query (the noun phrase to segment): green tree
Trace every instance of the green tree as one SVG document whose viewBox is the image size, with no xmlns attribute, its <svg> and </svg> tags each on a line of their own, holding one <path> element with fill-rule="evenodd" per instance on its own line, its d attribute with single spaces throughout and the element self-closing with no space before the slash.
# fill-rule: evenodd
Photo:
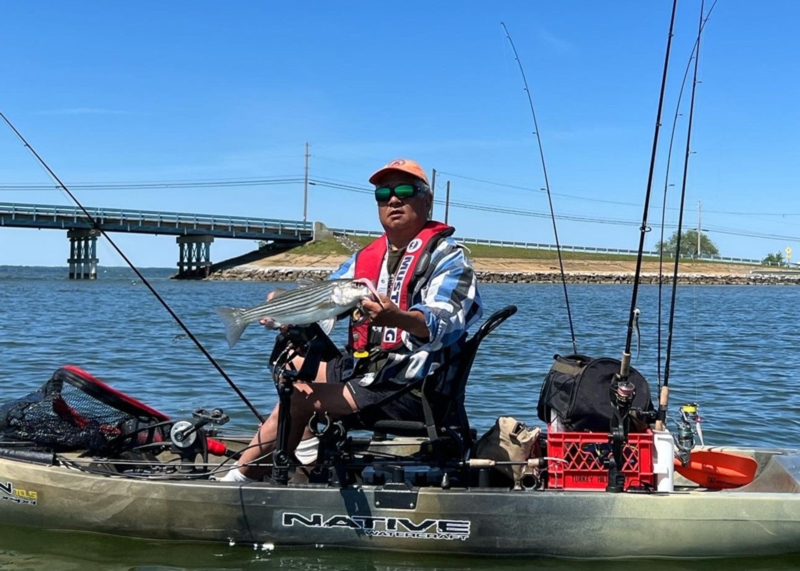
<svg viewBox="0 0 800 571">
<path fill-rule="evenodd" d="M 762 264 L 769 265 L 776 265 L 780 266 L 784 264 L 783 254 L 780 250 L 776 253 L 770 253 L 762 260 Z"/>
<path fill-rule="evenodd" d="M 693 257 L 697 255 L 698 245 L 698 231 L 695 229 L 690 229 L 683 232 L 680 239 L 680 251 L 681 257 Z M 700 233 L 700 252 L 701 256 L 718 256 L 719 252 L 718 248 L 705 233 Z M 656 250 L 670 256 L 675 255 L 678 238 L 678 233 L 676 230 L 666 242 L 659 242 L 656 246 Z"/>
</svg>

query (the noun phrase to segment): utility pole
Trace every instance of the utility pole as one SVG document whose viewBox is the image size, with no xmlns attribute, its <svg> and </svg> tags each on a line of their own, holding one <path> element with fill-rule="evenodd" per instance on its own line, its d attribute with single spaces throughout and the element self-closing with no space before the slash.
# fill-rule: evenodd
<svg viewBox="0 0 800 571">
<path fill-rule="evenodd" d="M 309 144 L 310 143 L 306 142 L 305 147 L 305 166 L 304 189 L 304 195 L 303 218 L 303 222 L 307 222 L 308 196 L 309 172 Z"/>
<path fill-rule="evenodd" d="M 431 205 L 429 215 L 430 220 L 433 218 L 434 208 L 435 186 L 436 182 L 436 170 L 432 168 L 431 191 Z"/>
<path fill-rule="evenodd" d="M 450 181 L 448 180 L 446 184 L 446 191 L 445 212 L 444 223 L 446 224 L 448 223 L 449 211 L 450 189 Z"/>
<path fill-rule="evenodd" d="M 701 228 L 701 201 L 698 201 L 698 226 L 697 249 L 697 257 L 700 258 L 701 254 L 701 237 L 702 233 Z"/>
</svg>

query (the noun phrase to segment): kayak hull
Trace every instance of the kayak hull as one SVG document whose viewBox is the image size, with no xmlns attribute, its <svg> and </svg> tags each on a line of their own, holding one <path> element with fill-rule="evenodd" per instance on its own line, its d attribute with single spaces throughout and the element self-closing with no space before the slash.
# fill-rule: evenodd
<svg viewBox="0 0 800 571">
<path fill-rule="evenodd" d="M 601 491 L 514 490 L 493 488 L 445 489 L 438 487 L 412 488 L 403 484 L 365 485 L 342 488 L 309 484 L 281 486 L 261 482 L 243 485 L 223 482 L 138 479 L 94 474 L 72 468 L 0 458 L 0 525 L 100 533 L 139 538 L 255 544 L 325 546 L 419 552 L 530 555 L 582 558 L 652 557 L 695 558 L 789 554 L 800 551 L 800 484 L 795 466 L 800 466 L 800 454 L 752 451 L 762 468 L 752 485 L 732 490 L 712 491 L 689 485 L 670 493 L 608 493 Z"/>
</svg>

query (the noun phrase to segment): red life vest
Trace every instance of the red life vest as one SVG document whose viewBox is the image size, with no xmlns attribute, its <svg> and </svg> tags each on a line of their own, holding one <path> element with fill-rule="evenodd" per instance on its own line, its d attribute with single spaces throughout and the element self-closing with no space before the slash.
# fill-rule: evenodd
<svg viewBox="0 0 800 571">
<path fill-rule="evenodd" d="M 427 264 L 429 257 L 424 255 L 433 251 L 443 237 L 449 236 L 454 232 L 454 228 L 436 221 L 429 221 L 411 242 L 407 246 L 390 284 L 389 298 L 402 310 L 406 311 L 418 277 L 416 273 L 419 262 L 425 256 Z M 358 252 L 355 263 L 354 278 L 367 278 L 377 283 L 380 277 L 387 250 L 387 239 L 385 234 Z M 365 322 L 359 325 L 350 325 L 350 344 L 354 351 L 361 352 L 370 349 L 370 322 Z M 389 351 L 402 347 L 401 336 L 402 331 L 397 328 L 384 327 L 381 336 L 381 349 Z"/>
</svg>

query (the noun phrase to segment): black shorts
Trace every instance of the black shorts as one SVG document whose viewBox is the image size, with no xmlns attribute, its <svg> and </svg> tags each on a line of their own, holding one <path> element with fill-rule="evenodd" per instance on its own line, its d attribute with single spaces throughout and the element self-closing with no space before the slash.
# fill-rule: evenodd
<svg viewBox="0 0 800 571">
<path fill-rule="evenodd" d="M 354 359 L 348 355 L 344 355 L 327 363 L 326 376 L 327 382 L 345 384 L 350 392 L 359 410 L 356 415 L 361 422 L 363 428 L 369 428 L 378 420 L 424 421 L 424 413 L 418 388 L 410 391 L 406 385 L 385 382 L 373 383 L 366 386 L 361 385 L 362 377 L 353 377 Z"/>
</svg>

